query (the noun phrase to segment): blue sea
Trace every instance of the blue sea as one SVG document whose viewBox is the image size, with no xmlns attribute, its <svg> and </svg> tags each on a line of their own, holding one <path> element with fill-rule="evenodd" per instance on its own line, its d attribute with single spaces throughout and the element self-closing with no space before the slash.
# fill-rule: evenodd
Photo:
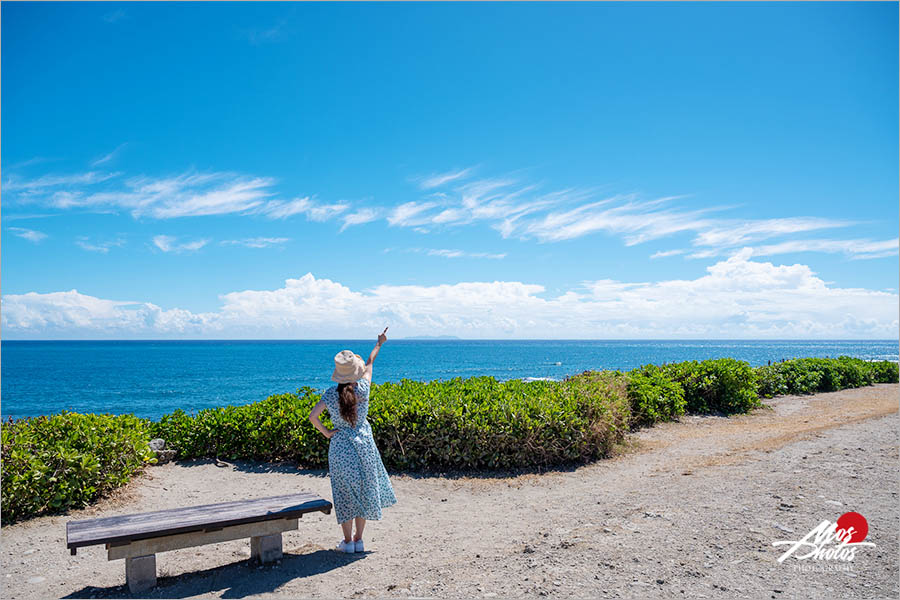
<svg viewBox="0 0 900 600">
<path fill-rule="evenodd" d="M 251 403 L 273 394 L 295 391 L 300 385 L 321 389 L 329 387 L 334 355 L 345 347 L 367 358 L 374 340 L 337 340 L 333 341 L 2 341 L 2 418 L 20 418 L 68 411 L 123 414 L 128 413 L 155 419 L 180 407 L 188 412 L 210 407 Z M 560 378 L 591 369 L 630 369 L 644 364 L 724 357 L 738 358 L 755 365 L 798 357 L 836 357 L 842 354 L 866 359 L 898 361 L 898 344 L 894 341 L 483 341 L 456 340 L 388 340 L 375 362 L 374 381 L 429 380 L 488 375 L 503 380 L 518 378 Z"/>
</svg>

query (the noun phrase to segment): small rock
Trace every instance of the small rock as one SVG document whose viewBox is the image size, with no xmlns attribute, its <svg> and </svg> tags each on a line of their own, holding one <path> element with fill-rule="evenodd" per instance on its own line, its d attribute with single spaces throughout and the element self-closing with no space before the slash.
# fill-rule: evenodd
<svg viewBox="0 0 900 600">
<path fill-rule="evenodd" d="M 149 442 L 149 448 L 155 452 L 158 452 L 165 449 L 166 445 L 164 439 L 160 438 L 155 438 Z"/>
<path fill-rule="evenodd" d="M 773 524 L 773 527 L 781 531 L 788 533 L 792 533 L 795 531 L 794 530 L 776 523 L 777 524 Z"/>
<path fill-rule="evenodd" d="M 28 579 L 28 583 L 35 584 L 40 583 L 46 580 L 46 578 L 41 576 L 35 576 Z"/>
<path fill-rule="evenodd" d="M 666 583 L 665 580 L 661 579 L 657 579 L 656 582 L 657 584 L 662 585 Z"/>
<path fill-rule="evenodd" d="M 534 549 L 528 545 L 527 544 L 523 550 L 523 553 L 534 553 Z"/>
<path fill-rule="evenodd" d="M 156 451 L 156 457 L 157 461 L 156 465 L 161 465 L 169 462 L 175 458 L 176 451 L 171 449 L 164 449 Z"/>
<path fill-rule="evenodd" d="M 840 502 L 831 500 L 826 500 L 825 503 L 830 504 L 836 506 L 842 506 L 844 505 Z"/>
</svg>

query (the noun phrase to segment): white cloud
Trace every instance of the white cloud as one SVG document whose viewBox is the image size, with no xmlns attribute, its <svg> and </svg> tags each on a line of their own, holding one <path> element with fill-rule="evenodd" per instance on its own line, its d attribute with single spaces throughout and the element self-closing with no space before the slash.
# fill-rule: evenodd
<svg viewBox="0 0 900 600">
<path fill-rule="evenodd" d="M 271 218 L 278 219 L 283 219 L 298 214 L 305 214 L 309 220 L 320 222 L 325 221 L 340 214 L 348 209 L 350 205 L 344 204 L 329 204 L 327 205 L 317 204 L 308 197 L 301 197 L 288 202 L 276 201 L 271 201 L 261 208 L 260 212 Z"/>
<path fill-rule="evenodd" d="M 803 264 L 781 265 L 750 260 L 750 248 L 708 267 L 706 274 L 695 279 L 637 283 L 600 279 L 552 297 L 542 285 L 514 281 L 472 282 L 426 286 L 410 285 L 384 285 L 358 292 L 333 280 L 315 278 L 312 274 L 286 281 L 280 289 L 235 291 L 221 296 L 222 306 L 217 312 L 195 314 L 181 309 L 163 310 L 149 303 L 103 300 L 73 291 L 3 296 L 2 333 L 13 338 L 44 337 L 69 337 L 350 338 L 364 336 L 388 324 L 397 336 L 450 334 L 471 338 L 606 338 L 845 339 L 896 338 L 898 334 L 897 293 L 830 286 Z"/>
<path fill-rule="evenodd" d="M 61 178 L 44 177 L 30 182 L 16 183 L 17 189 L 39 190 L 42 194 L 32 194 L 31 199 L 37 198 L 59 208 L 87 207 L 93 209 L 106 208 L 129 210 L 134 217 L 148 216 L 159 219 L 245 212 L 259 206 L 272 193 L 269 189 L 275 181 L 267 178 L 253 178 L 224 173 L 186 173 L 181 175 L 167 178 L 133 177 L 127 180 L 117 189 L 107 189 L 100 191 L 85 189 L 85 185 L 107 180 L 112 177 L 101 178 L 95 177 L 69 178 L 70 182 L 66 184 L 60 183 Z M 65 189 L 49 189 L 64 185 Z"/>
<path fill-rule="evenodd" d="M 177 238 L 169 235 L 158 235 L 153 238 L 153 243 L 156 247 L 164 252 L 173 252 L 194 251 L 199 249 L 208 244 L 209 239 L 203 239 L 177 244 Z"/>
<path fill-rule="evenodd" d="M 25 228 L 15 227 L 9 227 L 6 229 L 12 233 L 12 234 L 25 239 L 34 243 L 38 243 L 49 236 L 48 235 L 40 231 Z"/>
<path fill-rule="evenodd" d="M 699 246 L 732 247 L 739 246 L 782 235 L 791 235 L 803 232 L 832 228 L 845 227 L 853 224 L 852 222 L 812 217 L 791 217 L 756 220 L 749 220 L 741 222 L 720 220 L 707 229 L 699 232 L 693 243 Z"/>
<path fill-rule="evenodd" d="M 672 249 L 674 250 L 659 251 L 650 256 L 651 259 L 661 258 L 683 254 L 686 251 L 682 249 Z"/>
<path fill-rule="evenodd" d="M 33 194 L 46 191 L 53 188 L 90 185 L 100 183 L 117 177 L 121 173 L 100 173 L 92 171 L 81 174 L 63 175 L 45 175 L 34 179 L 22 180 L 12 175 L 3 185 L 3 192 L 27 192 Z"/>
<path fill-rule="evenodd" d="M 900 239 L 896 238 L 891 240 L 875 241 L 864 239 L 855 239 L 845 240 L 823 239 L 793 240 L 769 245 L 754 247 L 753 256 L 767 256 L 787 253 L 804 252 L 843 253 L 854 259 L 871 259 L 897 255 L 900 244 Z"/>
<path fill-rule="evenodd" d="M 627 245 L 633 245 L 685 231 L 694 231 L 711 226 L 713 221 L 704 215 L 716 208 L 690 211 L 659 208 L 674 198 L 669 197 L 646 201 L 638 201 L 634 195 L 618 195 L 563 211 L 549 213 L 542 217 L 508 229 L 507 235 L 514 234 L 524 237 L 536 237 L 539 241 L 552 242 L 573 239 L 595 232 L 602 231 L 623 236 Z"/>
<path fill-rule="evenodd" d="M 125 244 L 125 240 L 121 238 L 114 240 L 109 240 L 101 242 L 93 242 L 86 236 L 79 236 L 75 243 L 84 250 L 106 254 L 113 247 L 120 247 Z"/>
<path fill-rule="evenodd" d="M 387 220 L 391 226 L 415 226 L 427 223 L 431 220 L 421 214 L 437 206 L 436 202 L 426 202 L 420 203 L 412 201 L 398 206 L 388 215 Z"/>
<path fill-rule="evenodd" d="M 419 181 L 419 187 L 424 190 L 435 188 L 466 177 L 474 170 L 470 167 L 465 169 L 449 171 L 444 173 L 434 174 L 424 178 Z"/>
<path fill-rule="evenodd" d="M 261 248 L 283 244 L 291 240 L 288 238 L 255 237 L 257 238 L 250 238 L 231 240 L 225 240 L 220 242 L 221 245 L 239 245 L 252 248 Z"/>
<path fill-rule="evenodd" d="M 351 226 L 367 223 L 375 220 L 379 217 L 380 211 L 374 208 L 363 208 L 352 213 L 348 214 L 343 217 L 343 224 L 340 231 L 342 231 Z"/>
<path fill-rule="evenodd" d="M 449 258 L 477 258 L 498 259 L 502 259 L 506 257 L 506 253 L 495 253 L 471 252 L 455 249 L 428 249 L 424 251 L 430 256 L 439 256 Z"/>
<path fill-rule="evenodd" d="M 104 164 L 113 160 L 118 154 L 128 143 L 123 143 L 118 146 L 111 152 L 91 162 L 91 166 L 94 167 Z"/>
<path fill-rule="evenodd" d="M 110 23 L 115 23 L 127 17 L 126 11 L 122 9 L 117 9 L 110 12 L 105 13 L 102 17 L 103 21 Z"/>
</svg>

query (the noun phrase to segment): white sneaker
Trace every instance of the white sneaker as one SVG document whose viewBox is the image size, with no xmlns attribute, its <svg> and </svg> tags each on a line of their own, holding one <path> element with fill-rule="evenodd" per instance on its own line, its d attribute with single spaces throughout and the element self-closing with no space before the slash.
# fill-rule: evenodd
<svg viewBox="0 0 900 600">
<path fill-rule="evenodd" d="M 353 541 L 347 542 L 341 540 L 337 547 L 337 551 L 347 553 L 355 553 L 355 544 Z"/>
<path fill-rule="evenodd" d="M 362 539 L 359 540 L 354 542 L 355 546 L 355 552 L 364 552 L 364 544 Z"/>
</svg>

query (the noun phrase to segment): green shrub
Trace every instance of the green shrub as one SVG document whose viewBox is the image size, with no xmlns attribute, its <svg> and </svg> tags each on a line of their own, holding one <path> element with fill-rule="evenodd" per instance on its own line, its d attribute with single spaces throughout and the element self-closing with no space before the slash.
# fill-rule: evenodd
<svg viewBox="0 0 900 600">
<path fill-rule="evenodd" d="M 372 386 L 369 419 L 385 465 L 395 469 L 482 469 L 548 466 L 606 456 L 628 429 L 630 414 L 623 375 L 616 373 L 588 373 L 563 382 L 515 380 L 501 383 L 491 377 L 426 382 L 406 381 Z M 179 410 L 154 424 L 154 435 L 164 438 L 182 459 L 211 456 L 263 460 L 289 459 L 309 468 L 326 467 L 328 442 L 306 419 L 319 397 L 308 387 L 297 394 L 282 394 L 251 405 L 203 410 L 191 417 Z"/>
<path fill-rule="evenodd" d="M 757 389 L 759 397 L 769 398 L 790 393 L 788 384 L 783 370 L 782 370 L 777 363 L 773 365 L 764 365 L 755 369 L 757 377 Z"/>
<path fill-rule="evenodd" d="M 685 413 L 746 412 L 759 405 L 759 396 L 810 393 L 898 381 L 898 363 L 841 357 L 837 359 L 797 359 L 751 369 L 746 362 L 729 359 L 693 361 L 658 366 L 647 365 L 626 374 L 615 371 L 590 371 L 559 381 L 499 381 L 490 377 L 421 382 L 407 380 L 372 386 L 369 419 L 386 468 L 409 470 L 470 470 L 547 467 L 607 457 L 630 428 L 678 418 Z M 159 436 L 184 459 L 212 457 L 261 460 L 289 460 L 310 468 L 327 468 L 328 442 L 309 422 L 308 415 L 321 396 L 308 386 L 292 394 L 274 395 L 254 404 L 206 409 L 190 415 L 179 409 L 153 423 L 130 415 L 119 416 L 67 413 L 8 422 L 2 425 L 2 517 L 5 522 L 85 505 L 125 482 L 147 462 L 155 462 L 147 441 Z M 326 412 L 322 421 L 331 426 Z"/>
<path fill-rule="evenodd" d="M 874 383 L 898 383 L 900 373 L 897 372 L 900 371 L 898 363 L 889 361 L 879 361 L 866 363 L 871 374 Z"/>
<path fill-rule="evenodd" d="M 702 414 L 716 412 L 729 414 L 746 412 L 760 405 L 757 392 L 757 375 L 747 362 L 728 358 L 700 361 L 690 361 L 665 365 L 662 371 L 683 386 L 687 412 Z"/>
<path fill-rule="evenodd" d="M 623 378 L 616 373 L 588 373 L 563 382 L 547 381 L 524 382 L 520 380 L 500 382 L 489 376 L 424 383 L 404 380 L 399 383 L 373 386 L 369 419 L 386 466 L 402 469 L 485 469 L 527 467 L 543 467 L 607 456 L 628 430 L 629 413 Z"/>
<path fill-rule="evenodd" d="M 820 358 L 806 358 L 794 359 L 757 368 L 756 373 L 760 380 L 759 392 L 761 396 L 766 397 L 787 394 L 810 394 L 871 385 L 875 383 L 895 383 L 898 379 L 898 363 L 887 361 L 871 362 L 856 358 L 842 356 L 836 359 Z"/>
<path fill-rule="evenodd" d="M 627 372 L 627 391 L 631 406 L 632 422 L 634 426 L 642 426 L 651 425 L 659 421 L 668 421 L 676 419 L 684 414 L 686 406 L 684 390 L 680 383 L 670 378 L 662 368 L 652 364 Z"/>
<path fill-rule="evenodd" d="M 179 409 L 165 416 L 151 426 L 153 436 L 165 439 L 168 447 L 175 449 L 179 458 L 211 457 L 275 461 L 280 460 L 295 460 L 312 468 L 327 465 L 328 442 L 309 422 L 308 415 L 320 397 L 313 388 L 303 387 L 295 394 L 278 394 L 252 404 L 204 409 L 192 416 Z"/>
<path fill-rule="evenodd" d="M 109 491 L 123 484 L 147 462 L 155 462 L 154 454 L 149 447 L 148 421 L 129 415 L 114 416 L 63 412 L 57 415 L 7 421 L 2 427 L 2 519 L 6 522 L 13 522 L 23 518 L 85 506 Z"/>
</svg>

